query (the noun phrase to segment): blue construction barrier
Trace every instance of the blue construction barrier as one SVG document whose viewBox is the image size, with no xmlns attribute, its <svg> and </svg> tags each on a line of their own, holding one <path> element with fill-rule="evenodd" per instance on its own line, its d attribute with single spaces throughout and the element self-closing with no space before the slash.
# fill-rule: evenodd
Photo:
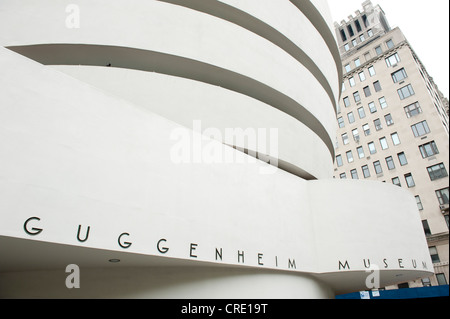
<svg viewBox="0 0 450 319">
<path fill-rule="evenodd" d="M 409 288 L 393 290 L 382 290 L 378 291 L 379 296 L 375 292 L 375 297 L 372 291 L 365 292 L 362 296 L 360 292 L 359 292 L 336 296 L 336 299 L 366 299 L 370 296 L 370 299 L 411 299 L 434 298 L 440 298 L 449 296 L 449 285 L 444 285 L 440 286 L 425 287 L 415 288 Z"/>
</svg>

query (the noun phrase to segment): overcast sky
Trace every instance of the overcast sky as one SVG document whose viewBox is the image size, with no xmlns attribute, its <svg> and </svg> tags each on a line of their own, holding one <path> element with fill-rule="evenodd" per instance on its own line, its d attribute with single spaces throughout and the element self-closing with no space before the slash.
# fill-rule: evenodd
<svg viewBox="0 0 450 319">
<path fill-rule="evenodd" d="M 412 47 L 439 88 L 448 99 L 449 95 L 449 0 L 372 0 L 373 5 L 379 4 L 385 13 L 388 21 L 392 28 L 399 27 L 405 35 Z M 348 20 L 348 15 L 353 15 L 356 10 L 363 11 L 362 6 L 363 0 L 328 0 L 333 20 L 338 23 L 343 20 Z"/>
</svg>

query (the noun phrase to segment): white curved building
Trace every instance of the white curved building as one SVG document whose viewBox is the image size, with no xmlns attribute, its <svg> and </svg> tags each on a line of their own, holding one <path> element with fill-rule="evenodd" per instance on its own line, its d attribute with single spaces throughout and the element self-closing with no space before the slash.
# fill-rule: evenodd
<svg viewBox="0 0 450 319">
<path fill-rule="evenodd" d="M 0 297 L 138 298 L 330 298 L 336 294 L 368 289 L 367 278 L 371 270 L 378 269 L 380 287 L 429 275 L 433 270 L 415 200 L 409 193 L 397 187 L 375 182 L 332 180 L 336 118 L 342 74 L 340 56 L 332 33 L 326 0 L 243 1 L 231 0 L 94 0 L 60 1 L 4 0 L 0 2 L 0 221 Z M 66 266 L 76 264 L 81 271 L 79 288 L 66 288 Z M 356 200 L 347 203 L 345 193 L 351 193 Z"/>
</svg>

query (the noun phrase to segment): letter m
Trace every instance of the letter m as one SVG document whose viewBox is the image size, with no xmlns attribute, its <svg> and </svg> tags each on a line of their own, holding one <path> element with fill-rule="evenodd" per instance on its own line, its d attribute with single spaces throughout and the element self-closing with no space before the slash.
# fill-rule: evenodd
<svg viewBox="0 0 450 319">
<path fill-rule="evenodd" d="M 350 267 L 348 263 L 348 261 L 345 261 L 344 265 L 343 263 L 342 265 L 341 261 L 339 261 L 339 270 L 343 269 L 341 268 L 346 269 L 346 268 L 350 269 Z"/>
<path fill-rule="evenodd" d="M 295 259 L 291 261 L 291 259 L 288 259 L 288 268 L 292 268 L 296 269 L 296 266 Z"/>
</svg>

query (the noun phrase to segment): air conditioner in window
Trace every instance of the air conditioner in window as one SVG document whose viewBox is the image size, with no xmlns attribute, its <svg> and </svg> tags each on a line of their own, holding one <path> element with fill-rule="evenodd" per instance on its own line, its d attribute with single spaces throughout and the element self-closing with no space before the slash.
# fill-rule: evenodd
<svg viewBox="0 0 450 319">
<path fill-rule="evenodd" d="M 449 212 L 449 204 L 442 204 L 444 205 L 440 205 L 440 209 L 443 213 L 448 212 Z"/>
<path fill-rule="evenodd" d="M 358 135 L 359 136 L 355 136 L 354 139 L 358 144 L 360 141 L 360 136 Z"/>
</svg>

